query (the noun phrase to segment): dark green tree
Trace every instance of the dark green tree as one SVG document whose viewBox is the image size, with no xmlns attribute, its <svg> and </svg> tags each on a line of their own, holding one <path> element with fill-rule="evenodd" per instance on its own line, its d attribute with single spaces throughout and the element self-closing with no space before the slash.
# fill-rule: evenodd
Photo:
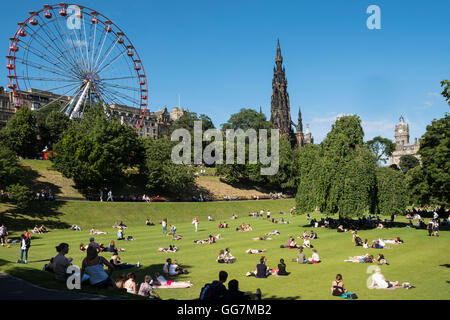
<svg viewBox="0 0 450 320">
<path fill-rule="evenodd" d="M 400 157 L 400 162 L 399 164 L 402 171 L 407 172 L 411 169 L 416 168 L 414 167 L 420 166 L 420 162 L 415 156 L 411 155 L 404 155 Z"/>
<path fill-rule="evenodd" d="M 450 81 L 448 80 L 444 80 L 442 81 L 441 82 L 441 87 L 443 87 L 443 91 L 441 93 L 446 100 L 446 101 L 450 106 Z"/>
<path fill-rule="evenodd" d="M 22 179 L 23 170 L 19 162 L 16 154 L 3 145 L 0 144 L 0 189 L 4 190 L 8 186 L 15 183 L 20 182 Z"/>
<path fill-rule="evenodd" d="M 407 189 L 404 175 L 399 171 L 385 167 L 376 167 L 377 191 L 377 210 L 380 215 L 390 215 L 392 221 L 395 215 L 404 215 L 408 201 Z"/>
<path fill-rule="evenodd" d="M 270 122 L 266 120 L 266 116 L 260 111 L 260 113 L 253 109 L 242 108 L 238 113 L 232 114 L 228 121 L 221 127 L 222 131 L 229 129 L 239 129 L 246 130 L 251 128 L 256 130 L 263 129 L 270 129 L 272 126 Z"/>
<path fill-rule="evenodd" d="M 144 139 L 145 149 L 145 163 L 141 171 L 146 177 L 147 184 L 146 188 L 153 192 L 177 195 L 188 193 L 192 191 L 195 185 L 195 179 L 194 174 L 195 170 L 192 166 L 173 163 L 171 159 L 172 149 L 176 143 L 171 141 L 166 137 L 158 139 L 152 139 L 148 138 Z"/>
<path fill-rule="evenodd" d="M 84 115 L 82 120 L 71 121 L 69 128 L 65 132 L 62 139 L 54 147 L 55 155 L 51 157 L 54 167 L 66 177 L 73 179 L 77 188 L 85 193 L 96 192 L 101 188 L 112 188 L 122 182 L 127 169 L 142 166 L 144 158 L 144 148 L 141 140 L 138 136 L 135 129 L 129 126 L 123 125 L 106 115 L 101 107 L 94 107 Z"/>
<path fill-rule="evenodd" d="M 450 114 L 446 113 L 444 117 L 438 120 L 433 120 L 431 124 L 427 126 L 425 134 L 420 138 L 420 148 L 418 152 L 420 154 L 422 163 L 423 175 L 429 187 L 429 199 L 430 203 L 434 203 L 446 206 L 450 206 Z"/>
<path fill-rule="evenodd" d="M 0 141 L 2 141 L 4 145 L 21 157 L 30 157 L 32 158 L 37 156 L 39 151 L 38 136 L 38 129 L 34 112 L 27 107 L 22 107 L 12 116 L 5 126 L 0 132 Z"/>
<path fill-rule="evenodd" d="M 14 184 L 7 187 L 6 190 L 8 197 L 10 203 L 14 204 L 18 208 L 23 210 L 24 209 L 28 208 L 31 202 L 33 201 L 34 197 L 34 193 L 27 187 L 23 185 L 18 184 Z"/>
<path fill-rule="evenodd" d="M 393 151 L 395 151 L 395 143 L 394 143 L 389 139 L 378 136 L 366 142 L 366 145 L 369 149 L 374 155 L 377 161 L 377 162 L 381 162 L 386 163 L 389 159 L 392 154 Z"/>
<path fill-rule="evenodd" d="M 429 204 L 430 197 L 430 193 L 429 186 L 425 178 L 424 170 L 419 165 L 406 173 L 405 178 L 405 185 L 407 190 L 408 200 L 408 204 L 414 206 L 424 206 Z"/>
</svg>

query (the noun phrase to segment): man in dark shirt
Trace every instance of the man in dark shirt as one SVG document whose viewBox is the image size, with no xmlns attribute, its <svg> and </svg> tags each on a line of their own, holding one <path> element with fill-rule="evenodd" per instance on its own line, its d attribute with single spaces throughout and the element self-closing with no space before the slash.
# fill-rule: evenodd
<svg viewBox="0 0 450 320">
<path fill-rule="evenodd" d="M 269 268 L 266 266 L 265 261 L 266 263 L 266 259 L 263 255 L 263 257 L 261 257 L 260 262 L 256 267 L 256 277 L 259 278 L 265 278 L 267 277 L 269 273 Z"/>
</svg>

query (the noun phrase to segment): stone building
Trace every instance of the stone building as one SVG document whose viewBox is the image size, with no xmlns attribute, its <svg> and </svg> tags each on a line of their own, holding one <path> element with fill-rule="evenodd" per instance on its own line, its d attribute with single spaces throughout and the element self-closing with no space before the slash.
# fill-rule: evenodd
<svg viewBox="0 0 450 320">
<path fill-rule="evenodd" d="M 390 165 L 396 165 L 400 168 L 400 158 L 405 155 L 412 155 L 419 159 L 420 162 L 420 157 L 417 153 L 420 147 L 420 145 L 417 138 L 415 138 L 414 144 L 410 144 L 409 125 L 404 122 L 403 116 L 401 116 L 398 123 L 395 127 L 395 137 L 396 149 L 392 154 L 390 158 Z"/>
<path fill-rule="evenodd" d="M 283 59 L 281 53 L 280 45 L 278 40 L 277 48 L 277 52 L 275 60 L 274 73 L 272 83 L 271 110 L 271 116 L 270 121 L 276 128 L 280 130 L 280 135 L 287 136 L 292 146 L 297 145 L 298 147 L 302 147 L 306 144 L 313 143 L 313 139 L 308 124 L 307 127 L 307 132 L 303 133 L 303 127 L 301 111 L 299 108 L 297 125 L 291 120 L 289 95 L 287 91 L 287 81 L 283 64 Z M 292 126 L 296 127 L 296 133 L 294 133 Z"/>
</svg>

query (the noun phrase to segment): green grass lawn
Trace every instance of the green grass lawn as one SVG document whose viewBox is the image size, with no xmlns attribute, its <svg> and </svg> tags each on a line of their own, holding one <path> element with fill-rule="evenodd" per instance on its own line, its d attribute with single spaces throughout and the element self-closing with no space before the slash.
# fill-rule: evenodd
<svg viewBox="0 0 450 320">
<path fill-rule="evenodd" d="M 97 242 L 107 244 L 116 237 L 117 229 L 111 228 L 115 221 L 123 220 L 128 227 L 124 235 L 132 235 L 136 241 L 116 241 L 116 245 L 127 250 L 119 255 L 122 261 L 132 263 L 141 262 L 142 268 L 125 270 L 136 272 L 138 282 L 142 281 L 145 275 L 160 272 L 167 258 L 171 257 L 190 270 L 190 274 L 179 276 L 174 280 L 189 280 L 195 285 L 187 289 L 161 289 L 157 291 L 163 299 L 197 299 L 202 285 L 217 279 L 219 270 L 226 270 L 229 275 L 228 280 L 235 279 L 239 280 L 241 291 L 254 291 L 260 287 L 265 299 L 340 299 L 330 296 L 330 286 L 337 273 L 341 273 L 346 287 L 363 299 L 375 300 L 384 299 L 450 299 L 450 253 L 449 248 L 450 232 L 441 229 L 440 237 L 428 237 L 425 230 L 417 230 L 404 227 L 381 230 L 361 230 L 359 234 L 370 241 L 378 237 L 389 239 L 400 236 L 406 243 L 382 250 L 368 249 L 353 246 L 351 233 L 339 233 L 331 229 L 316 229 L 320 239 L 311 241 L 321 257 L 322 263 L 314 265 L 299 265 L 290 261 L 297 255 L 297 250 L 279 248 L 281 244 L 285 244 L 289 236 L 298 236 L 305 230 L 310 230 L 304 216 L 289 217 L 289 208 L 294 205 L 294 200 L 261 200 L 255 201 L 190 203 L 118 203 L 72 201 L 42 204 L 37 212 L 18 213 L 13 217 L 9 206 L 0 203 L 0 217 L 10 229 L 12 238 L 19 236 L 22 229 L 33 227 L 34 223 L 44 221 L 47 225 L 60 228 L 46 234 L 33 236 L 28 265 L 16 264 L 19 254 L 19 244 L 14 244 L 10 248 L 0 247 L 0 270 L 22 278 L 33 283 L 50 288 L 64 289 L 64 285 L 55 282 L 50 274 L 42 271 L 44 260 L 56 255 L 55 246 L 62 242 L 68 242 L 71 248 L 67 256 L 74 258 L 74 264 L 80 266 L 85 254 L 79 251 L 79 243 L 88 243 L 90 226 L 109 233 L 95 236 Z M 382 271 L 388 280 L 412 283 L 417 288 L 410 290 L 400 289 L 392 291 L 368 289 L 366 285 L 368 264 L 345 263 L 344 259 L 354 255 L 360 255 L 368 253 L 375 255 L 382 252 L 391 265 L 382 267 Z M 274 268 L 283 257 L 291 274 L 287 277 L 270 276 L 267 280 L 244 276 L 246 272 L 254 269 L 261 256 L 244 253 L 247 248 L 266 249 L 267 264 Z M 281 220 L 280 210 L 285 212 L 284 218 L 291 224 L 273 224 L 263 219 L 248 217 L 249 212 L 270 209 L 275 220 Z M 182 235 L 182 240 L 172 242 L 170 237 L 162 234 L 160 222 L 165 217 L 177 226 L 177 234 Z M 237 259 L 236 263 L 227 265 L 215 262 L 219 249 L 231 248 L 231 252 Z M 210 234 L 215 235 L 222 233 L 223 239 L 214 244 L 195 245 L 192 240 L 205 239 Z M 167 247 L 172 243 L 181 249 L 176 253 L 167 254 L 157 252 L 157 247 Z M 272 240 L 260 241 L 252 240 L 278 228 L 282 235 L 272 236 Z M 254 227 L 252 232 L 235 232 L 236 226 L 241 223 L 250 224 Z M 195 233 L 191 222 L 194 215 L 199 217 L 199 232 Z M 231 226 L 227 229 L 217 229 L 217 222 L 226 220 Z M 82 227 L 82 232 L 63 229 L 75 223 Z M 155 226 L 145 226 L 146 217 L 155 222 Z M 240 216 L 237 220 L 229 219 L 234 212 Z M 311 249 L 304 249 L 307 257 L 311 257 Z M 214 222 L 207 221 L 208 214 L 214 217 Z M 96 292 L 84 286 L 83 291 Z M 395 221 L 407 222 L 402 217 Z M 105 253 L 105 257 L 109 260 L 111 254 Z M 108 290 L 99 292 L 108 295 Z"/>
</svg>

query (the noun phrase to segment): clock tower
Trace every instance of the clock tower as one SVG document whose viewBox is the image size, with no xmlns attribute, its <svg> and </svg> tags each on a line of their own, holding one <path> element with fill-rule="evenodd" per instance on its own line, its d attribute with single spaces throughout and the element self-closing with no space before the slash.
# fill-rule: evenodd
<svg viewBox="0 0 450 320">
<path fill-rule="evenodd" d="M 396 148 L 397 150 L 401 150 L 404 146 L 409 145 L 409 139 L 410 137 L 409 132 L 409 128 L 408 124 L 405 123 L 402 115 L 399 120 L 399 122 L 395 127 L 395 138 Z"/>
</svg>

